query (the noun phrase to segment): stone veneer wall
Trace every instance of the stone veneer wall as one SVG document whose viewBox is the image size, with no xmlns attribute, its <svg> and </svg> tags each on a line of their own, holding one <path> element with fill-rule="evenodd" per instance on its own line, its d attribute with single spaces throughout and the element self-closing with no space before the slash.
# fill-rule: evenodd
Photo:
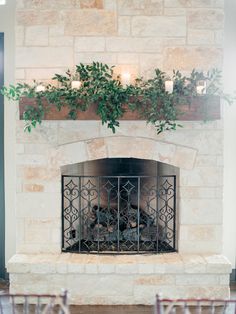
<svg viewBox="0 0 236 314">
<path fill-rule="evenodd" d="M 17 199 L 16 206 L 17 228 L 17 254 L 8 264 L 12 292 L 42 292 L 59 291 L 61 285 L 69 289 L 74 303 L 152 303 L 155 292 L 162 291 L 168 297 L 189 296 L 211 296 L 226 297 L 228 293 L 228 276 L 230 268 L 226 259 L 214 255 L 222 252 L 222 160 L 223 122 L 183 122 L 184 128 L 173 132 L 166 132 L 157 136 L 153 128 L 140 121 L 122 121 L 119 131 L 114 135 L 97 121 L 46 121 L 29 135 L 23 131 L 24 122 L 18 120 L 16 133 L 17 147 L 16 165 L 17 169 Z M 155 67 L 168 71 L 177 68 L 187 72 L 194 67 L 204 69 L 214 66 L 221 66 L 222 55 L 223 1 L 219 0 L 85 0 L 19 0 L 17 9 L 16 76 L 19 81 L 31 81 L 35 79 L 48 82 L 54 73 L 63 71 L 79 62 L 99 61 L 118 65 L 118 72 L 128 68 L 134 75 L 141 74 L 148 78 Z M 178 246 L 179 254 L 126 258 L 117 257 L 109 259 L 76 256 L 72 254 L 61 254 L 61 166 L 105 157 L 133 157 L 157 160 L 180 168 L 178 216 Z M 96 284 L 96 293 L 89 295 L 89 289 Z M 123 282 L 125 286 L 117 292 L 117 286 Z M 88 283 L 85 290 L 77 287 L 82 283 L 83 287 Z"/>
<path fill-rule="evenodd" d="M 188 71 L 194 68 L 205 70 L 214 66 L 220 66 L 222 58 L 223 14 L 224 0 L 49 0 L 18 0 L 16 16 L 16 76 L 17 80 L 31 81 L 32 79 L 47 80 L 52 77 L 54 73 L 63 71 L 81 62 L 89 63 L 93 61 L 98 61 L 114 65 L 119 65 L 118 72 L 122 71 L 123 68 L 128 69 L 134 74 L 148 76 L 152 75 L 154 68 L 159 67 L 166 71 L 172 71 L 173 68 Z"/>
</svg>

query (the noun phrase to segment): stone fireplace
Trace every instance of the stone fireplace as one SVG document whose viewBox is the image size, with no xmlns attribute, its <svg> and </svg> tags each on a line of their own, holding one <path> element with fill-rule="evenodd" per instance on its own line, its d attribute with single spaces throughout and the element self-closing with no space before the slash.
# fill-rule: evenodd
<svg viewBox="0 0 236 314">
<path fill-rule="evenodd" d="M 195 122 L 185 122 L 185 128 L 174 132 L 166 132 L 157 137 L 153 128 L 140 121 L 132 122 L 121 122 L 121 127 L 116 135 L 112 135 L 97 121 L 59 122 L 44 122 L 43 126 L 29 136 L 23 132 L 23 122 L 19 122 L 18 136 L 22 149 L 18 156 L 18 171 L 22 190 L 18 192 L 17 214 L 18 218 L 18 253 L 8 263 L 12 292 L 59 292 L 62 286 L 70 291 L 71 302 L 77 304 L 152 304 L 157 291 L 168 297 L 227 297 L 229 292 L 228 284 L 231 267 L 227 260 L 221 255 L 221 228 L 222 218 L 221 195 L 221 184 L 222 168 L 220 164 L 221 157 L 222 121 L 215 121 L 207 123 Z M 62 252 L 62 198 L 61 175 L 77 176 L 84 174 L 91 177 L 91 172 L 86 172 L 90 163 L 89 169 L 96 175 L 104 174 L 104 161 L 110 160 L 114 161 L 133 160 L 150 161 L 145 173 L 159 176 L 177 175 L 177 212 L 176 219 L 178 223 L 176 232 L 178 245 L 175 253 L 154 254 L 150 252 L 138 255 L 90 254 L 80 254 L 69 252 Z M 105 170 L 109 172 L 110 165 L 106 162 Z M 154 165 L 156 173 L 151 169 L 150 164 Z M 89 126 L 89 134 L 83 131 Z M 112 173 L 118 176 L 116 170 Z M 135 173 L 127 171 L 128 175 Z M 96 165 L 95 169 L 90 165 Z"/>
<path fill-rule="evenodd" d="M 184 126 L 175 131 L 156 134 L 156 129 L 142 121 L 121 121 L 116 134 L 112 134 L 100 121 L 46 121 L 30 134 L 24 132 L 24 121 L 17 120 L 16 140 L 17 144 L 16 166 L 17 176 L 16 194 L 17 242 L 17 253 L 8 263 L 11 292 L 40 293 L 58 293 L 63 288 L 68 289 L 73 304 L 153 304 L 156 292 L 170 298 L 183 297 L 206 297 L 225 298 L 229 296 L 229 274 L 232 268 L 226 258 L 222 256 L 222 225 L 223 119 L 209 122 L 191 121 L 179 122 Z M 223 1 L 162 1 L 88 0 L 32 1 L 17 1 L 16 79 L 21 82 L 30 82 L 34 79 L 44 82 L 50 82 L 50 77 L 80 62 L 88 63 L 98 61 L 117 65 L 118 70 L 129 69 L 134 76 L 142 75 L 146 78 L 152 75 L 153 69 L 159 67 L 170 74 L 173 68 L 188 72 L 195 68 L 206 70 L 214 66 L 221 67 L 222 53 Z M 175 187 L 174 198 L 167 204 L 162 198 L 170 193 L 165 184 L 165 177 L 176 178 L 176 183 L 166 181 Z M 73 198 L 74 193 L 90 195 L 92 184 L 97 195 L 96 200 Z M 170 223 L 166 214 L 161 221 L 159 214 L 164 203 L 174 214 Z M 108 194 L 109 189 L 104 178 L 112 175 L 113 195 Z M 144 199 L 142 180 L 145 176 L 154 178 L 146 182 L 148 192 Z M 168 234 L 167 227 L 176 237 L 167 245 Z M 126 184 L 137 191 L 130 201 L 131 192 Z M 63 198 L 67 184 L 69 200 Z M 87 250 L 80 254 L 86 240 Z M 120 194 L 125 185 L 126 189 L 125 195 Z M 150 201 L 151 192 L 156 196 Z M 89 182 L 88 188 L 80 189 Z M 85 181 L 86 176 L 94 179 Z M 126 177 L 126 181 L 121 180 L 122 175 Z M 162 247 L 171 248 L 168 252 Z M 107 254 L 90 254 L 96 252 Z"/>
</svg>

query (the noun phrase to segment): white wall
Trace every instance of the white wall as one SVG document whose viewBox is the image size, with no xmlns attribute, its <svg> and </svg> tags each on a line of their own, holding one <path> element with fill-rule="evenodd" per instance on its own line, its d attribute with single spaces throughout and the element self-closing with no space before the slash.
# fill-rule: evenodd
<svg viewBox="0 0 236 314">
<path fill-rule="evenodd" d="M 236 198 L 235 200 L 236 192 L 236 186 L 235 182 L 236 176 L 236 103 L 232 106 L 225 105 L 224 108 L 225 121 L 224 138 L 224 200 L 223 235 L 224 233 L 223 242 L 223 253 L 228 257 L 232 264 L 233 268 L 236 268 Z M 236 88 L 236 17 L 236 0 L 225 0 L 225 24 L 224 69 L 224 82 L 225 92 L 233 92 Z"/>
<path fill-rule="evenodd" d="M 15 252 L 15 243 L 16 239 L 15 230 L 15 168 L 15 144 L 16 104 L 11 102 L 5 101 L 5 114 L 4 118 L 5 126 L 5 198 L 6 220 L 6 262 Z M 0 32 L 4 32 L 5 42 L 5 51 L 4 56 L 5 60 L 4 65 L 5 85 L 14 82 L 15 62 L 15 52 L 14 54 L 15 46 L 14 26 L 15 16 L 15 0 L 6 0 L 6 5 L 0 5 Z"/>
</svg>

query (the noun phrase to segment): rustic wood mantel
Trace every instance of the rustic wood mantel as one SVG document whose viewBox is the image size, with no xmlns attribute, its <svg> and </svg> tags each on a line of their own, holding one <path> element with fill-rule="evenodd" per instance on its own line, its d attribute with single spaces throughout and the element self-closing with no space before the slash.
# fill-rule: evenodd
<svg viewBox="0 0 236 314">
<path fill-rule="evenodd" d="M 200 96 L 192 98 L 191 105 L 178 105 L 179 110 L 181 113 L 178 118 L 178 120 L 187 121 L 212 120 L 217 120 L 221 118 L 220 98 L 217 96 Z M 43 105 L 48 108 L 50 107 L 50 110 L 47 111 L 45 115 L 44 120 L 69 120 L 68 115 L 69 109 L 66 107 L 62 107 L 61 111 L 58 111 L 55 105 L 48 103 L 46 99 L 43 100 Z M 77 116 L 77 120 L 100 120 L 100 118 L 96 112 L 96 104 L 90 106 L 87 110 L 83 112 L 79 112 Z M 28 106 L 37 106 L 36 102 L 34 98 L 30 98 L 22 97 L 19 103 L 19 109 L 20 119 L 23 119 L 23 114 Z M 145 120 L 144 118 L 140 117 L 137 111 L 130 111 L 127 107 L 127 109 L 123 116 L 120 120 Z"/>
</svg>

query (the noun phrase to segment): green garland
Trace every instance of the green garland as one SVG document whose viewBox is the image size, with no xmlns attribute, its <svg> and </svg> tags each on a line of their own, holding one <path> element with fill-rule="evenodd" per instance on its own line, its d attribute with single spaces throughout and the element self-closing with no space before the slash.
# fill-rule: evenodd
<svg viewBox="0 0 236 314">
<path fill-rule="evenodd" d="M 171 78 L 167 74 L 156 68 L 154 78 L 147 80 L 140 78 L 136 79 L 134 84 L 127 86 L 122 86 L 118 78 L 113 78 L 113 67 L 98 62 L 94 62 L 90 65 L 81 64 L 77 65 L 74 73 L 68 70 L 65 75 L 54 74 L 53 80 L 59 81 L 59 87 L 56 87 L 51 84 L 46 85 L 45 91 L 37 92 L 38 83 L 34 81 L 34 86 L 19 83 L 15 86 L 3 87 L 1 93 L 10 99 L 18 101 L 21 97 L 36 98 L 37 107 L 29 106 L 24 113 L 23 117 L 26 122 L 25 129 L 29 132 L 39 124 L 41 123 L 44 118 L 46 110 L 42 103 L 43 98 L 56 106 L 59 111 L 66 105 L 69 109 L 68 119 L 76 119 L 77 115 L 81 111 L 86 111 L 91 104 L 97 104 L 97 113 L 100 117 L 102 122 L 115 133 L 116 127 L 119 127 L 119 120 L 123 115 L 125 111 L 125 104 L 132 111 L 137 110 L 141 117 L 145 118 L 147 122 L 152 124 L 157 128 L 157 133 L 161 133 L 165 130 L 175 130 L 179 125 L 176 121 L 179 115 L 178 104 L 191 103 L 191 98 L 197 96 L 196 89 L 198 80 L 205 80 L 207 83 L 206 95 L 218 95 L 225 98 L 228 102 L 232 102 L 231 98 L 223 93 L 221 89 L 221 73 L 217 68 L 205 73 L 193 70 L 189 77 L 183 75 L 178 71 L 173 71 L 173 75 L 171 79 L 173 82 L 173 93 L 169 93 L 165 91 L 165 81 Z M 82 85 L 80 89 L 71 89 L 71 82 L 77 78 L 82 81 Z"/>
</svg>

